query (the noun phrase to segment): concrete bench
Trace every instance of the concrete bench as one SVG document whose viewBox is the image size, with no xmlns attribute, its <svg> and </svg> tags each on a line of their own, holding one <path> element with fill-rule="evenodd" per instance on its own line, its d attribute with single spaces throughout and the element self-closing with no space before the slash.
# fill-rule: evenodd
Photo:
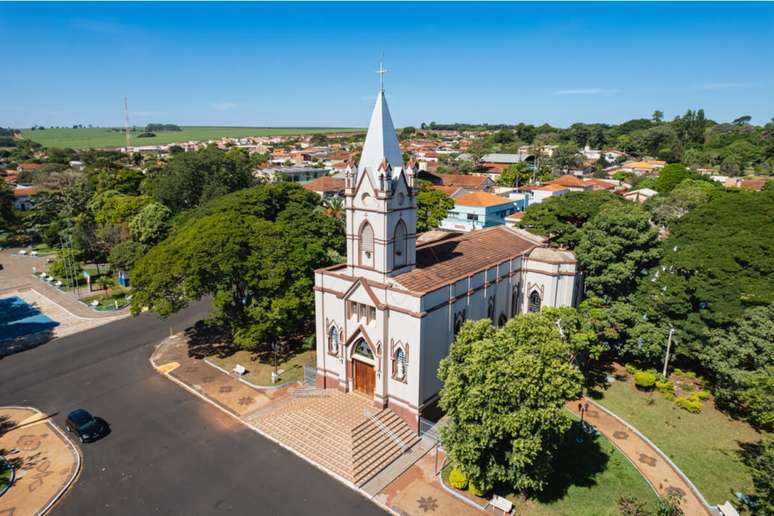
<svg viewBox="0 0 774 516">
<path fill-rule="evenodd" d="M 513 504 L 507 499 L 498 495 L 494 495 L 490 501 L 490 504 L 494 507 L 502 511 L 507 514 L 511 513 L 513 509 Z"/>
<path fill-rule="evenodd" d="M 247 369 L 243 366 L 239 364 L 236 364 L 232 370 L 232 371 L 239 376 L 241 376 L 245 374 Z"/>
</svg>

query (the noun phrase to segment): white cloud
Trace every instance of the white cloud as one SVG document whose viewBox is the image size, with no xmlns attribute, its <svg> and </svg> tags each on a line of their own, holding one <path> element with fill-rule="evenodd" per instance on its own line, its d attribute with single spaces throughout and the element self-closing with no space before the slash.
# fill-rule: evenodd
<svg viewBox="0 0 774 516">
<path fill-rule="evenodd" d="M 553 92 L 553 95 L 609 95 L 617 93 L 621 90 L 617 89 L 588 88 L 587 88 L 583 89 L 575 89 L 557 90 Z"/>
<path fill-rule="evenodd" d="M 216 102 L 211 104 L 212 109 L 216 111 L 227 111 L 232 110 L 238 107 L 240 105 L 236 102 L 229 102 Z"/>
</svg>

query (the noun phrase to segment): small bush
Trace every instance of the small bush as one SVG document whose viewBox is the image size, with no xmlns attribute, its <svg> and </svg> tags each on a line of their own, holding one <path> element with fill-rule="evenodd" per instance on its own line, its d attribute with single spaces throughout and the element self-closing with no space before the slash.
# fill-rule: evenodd
<svg viewBox="0 0 774 516">
<path fill-rule="evenodd" d="M 687 371 L 683 373 L 684 377 L 690 379 L 696 379 L 697 377 L 696 373 L 692 371 Z"/>
<path fill-rule="evenodd" d="M 625 364 L 625 366 L 624 366 L 627 372 L 632 375 L 636 374 L 638 371 L 638 369 L 632 364 Z"/>
<path fill-rule="evenodd" d="M 482 489 L 478 488 L 474 482 L 473 481 L 469 481 L 468 485 L 468 489 L 470 493 L 474 495 L 479 497 L 483 497 L 485 493 L 486 492 Z"/>
<path fill-rule="evenodd" d="M 677 376 L 681 376 L 683 375 L 683 371 L 679 368 L 675 368 L 673 371 L 673 373 Z"/>
<path fill-rule="evenodd" d="M 465 474 L 457 469 L 453 469 L 449 475 L 449 482 L 454 489 L 462 490 L 468 488 L 468 480 Z"/>
<path fill-rule="evenodd" d="M 703 401 L 708 400 L 710 396 L 709 392 L 705 390 L 700 390 L 694 392 L 691 397 L 696 397 L 696 399 Z"/>
<path fill-rule="evenodd" d="M 655 374 L 648 371 L 638 371 L 634 376 L 634 380 L 637 387 L 642 390 L 652 390 L 657 380 L 657 378 Z"/>
<path fill-rule="evenodd" d="M 675 404 L 682 409 L 692 413 L 696 414 L 701 412 L 701 401 L 692 396 L 688 398 L 682 397 L 676 397 Z"/>
<path fill-rule="evenodd" d="M 676 397 L 675 393 L 673 392 L 667 392 L 663 393 L 663 398 L 668 401 L 674 401 Z"/>
<path fill-rule="evenodd" d="M 316 349 L 316 336 L 313 334 L 308 336 L 303 340 L 302 349 L 305 351 L 310 351 Z"/>
<path fill-rule="evenodd" d="M 665 395 L 669 393 L 674 394 L 675 390 L 674 384 L 670 381 L 665 381 L 657 380 L 655 383 L 656 389 L 660 392 Z"/>
</svg>

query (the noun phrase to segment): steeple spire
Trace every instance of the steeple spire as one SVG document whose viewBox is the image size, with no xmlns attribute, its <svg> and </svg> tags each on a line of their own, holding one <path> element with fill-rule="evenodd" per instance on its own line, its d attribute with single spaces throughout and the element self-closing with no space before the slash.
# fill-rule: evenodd
<svg viewBox="0 0 774 516">
<path fill-rule="evenodd" d="M 378 184 L 379 168 L 386 161 L 394 173 L 404 166 L 401 151 L 384 93 L 384 86 L 383 79 L 386 71 L 380 62 L 380 68 L 377 72 L 380 76 L 380 89 L 373 110 L 358 169 L 358 176 L 364 171 L 370 174 L 374 184 Z"/>
</svg>

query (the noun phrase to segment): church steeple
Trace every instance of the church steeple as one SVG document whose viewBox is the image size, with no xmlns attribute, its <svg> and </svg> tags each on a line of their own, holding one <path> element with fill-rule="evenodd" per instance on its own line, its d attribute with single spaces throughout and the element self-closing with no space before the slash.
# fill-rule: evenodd
<svg viewBox="0 0 774 516">
<path fill-rule="evenodd" d="M 366 138 L 358 167 L 358 176 L 364 171 L 368 172 L 374 182 L 378 177 L 378 170 L 382 163 L 386 160 L 395 173 L 404 166 L 402 155 L 383 89 L 380 89 L 372 113 Z"/>
<path fill-rule="evenodd" d="M 379 73 L 382 79 L 371 117 L 359 164 L 355 170 L 353 166 L 347 169 L 345 195 L 347 231 L 347 260 L 352 276 L 361 276 L 380 281 L 386 281 L 387 277 L 411 270 L 415 266 L 416 244 L 416 180 L 412 163 L 407 167 L 403 162 L 401 150 L 385 97 L 383 83 L 384 68 L 380 66 Z"/>
</svg>

